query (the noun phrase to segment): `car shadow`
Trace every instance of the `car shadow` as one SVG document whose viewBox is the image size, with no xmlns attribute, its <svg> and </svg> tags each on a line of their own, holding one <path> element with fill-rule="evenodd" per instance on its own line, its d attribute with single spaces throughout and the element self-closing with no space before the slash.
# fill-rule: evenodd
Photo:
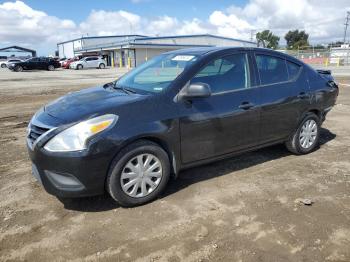
<svg viewBox="0 0 350 262">
<path fill-rule="evenodd" d="M 166 189 L 160 198 L 163 198 L 175 193 L 193 184 L 206 180 L 221 176 L 266 162 L 282 158 L 291 154 L 285 147 L 283 144 L 279 144 L 239 155 L 234 157 L 193 168 L 188 169 L 181 172 L 176 180 L 175 179 L 171 179 Z M 67 199 L 59 199 L 63 204 L 65 209 L 86 212 L 99 212 L 111 210 L 120 207 L 108 194 L 105 194 L 101 196 Z M 335 139 L 336 135 L 327 129 L 321 127 L 319 147 L 320 147 L 332 140 Z"/>
<path fill-rule="evenodd" d="M 110 210 L 115 209 L 121 207 L 106 193 L 103 195 L 96 196 L 77 198 L 58 198 L 59 201 L 63 204 L 65 209 L 70 210 L 86 212 L 101 212 Z"/>
</svg>

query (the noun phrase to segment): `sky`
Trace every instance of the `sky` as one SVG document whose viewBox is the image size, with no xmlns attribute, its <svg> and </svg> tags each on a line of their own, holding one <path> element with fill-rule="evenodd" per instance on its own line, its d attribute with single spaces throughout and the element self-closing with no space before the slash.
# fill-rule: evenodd
<svg viewBox="0 0 350 262">
<path fill-rule="evenodd" d="M 212 34 L 241 39 L 249 40 L 252 32 L 256 32 L 268 29 L 282 38 L 280 43 L 284 44 L 284 36 L 288 30 L 305 30 L 310 36 L 310 44 L 327 43 L 343 39 L 346 11 L 350 11 L 350 0 L 190 0 L 55 0 L 23 0 L 21 1 L 0 1 L 0 47 L 11 45 L 19 45 L 37 50 L 40 55 L 53 54 L 57 47 L 56 43 L 83 36 L 133 34 L 156 36 L 194 34 Z"/>
</svg>

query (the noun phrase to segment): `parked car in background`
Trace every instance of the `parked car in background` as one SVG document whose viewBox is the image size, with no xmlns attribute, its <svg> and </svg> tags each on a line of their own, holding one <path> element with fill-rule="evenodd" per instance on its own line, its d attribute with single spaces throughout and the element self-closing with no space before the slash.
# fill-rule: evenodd
<svg viewBox="0 0 350 262">
<path fill-rule="evenodd" d="M 0 62 L 1 66 L 1 68 L 5 68 L 8 67 L 8 64 L 13 63 L 22 62 L 22 61 L 21 59 L 12 58 L 10 59 L 6 60 L 8 61 L 4 61 Z"/>
<path fill-rule="evenodd" d="M 104 69 L 106 66 L 106 61 L 100 57 L 94 56 L 90 57 L 85 57 L 78 61 L 76 61 L 70 64 L 70 68 L 72 69 L 81 70 L 79 69 L 95 68 Z"/>
<path fill-rule="evenodd" d="M 68 60 L 67 58 L 66 58 L 59 59 L 59 62 L 62 68 L 64 62 Z"/>
<path fill-rule="evenodd" d="M 49 193 L 61 197 L 76 197 L 102 194 L 106 191 L 122 206 L 136 206 L 155 199 L 166 186 L 171 175 L 176 177 L 180 170 L 275 144 L 284 143 L 289 151 L 299 155 L 310 153 L 318 147 L 321 125 L 334 105 L 339 92 L 338 87 L 329 71 L 317 71 L 295 58 L 272 50 L 257 48 L 232 48 L 213 47 L 172 51 L 153 58 L 112 83 L 71 93 L 41 108 L 30 121 L 27 134 L 27 146 L 33 166 L 33 174 Z M 300 157 L 301 162 L 309 160 Z"/>
<path fill-rule="evenodd" d="M 70 64 L 74 62 L 74 61 L 78 61 L 81 59 L 77 58 L 70 58 L 66 60 L 62 63 L 62 68 L 68 69 L 70 68 Z"/>
<path fill-rule="evenodd" d="M 8 66 L 9 69 L 13 71 L 20 72 L 24 70 L 47 70 L 52 71 L 56 68 L 60 68 L 60 63 L 52 58 L 42 57 L 35 57 L 24 61 L 11 63 Z"/>
</svg>

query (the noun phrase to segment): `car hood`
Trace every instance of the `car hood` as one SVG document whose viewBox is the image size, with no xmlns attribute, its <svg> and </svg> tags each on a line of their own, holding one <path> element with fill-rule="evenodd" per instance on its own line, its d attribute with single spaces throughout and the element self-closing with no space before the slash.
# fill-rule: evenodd
<svg viewBox="0 0 350 262">
<path fill-rule="evenodd" d="M 64 123 L 70 123 L 83 120 L 91 117 L 109 113 L 118 114 L 118 108 L 122 105 L 139 101 L 146 98 L 146 95 L 132 94 L 127 94 L 109 87 L 106 88 L 102 87 L 93 87 L 76 92 L 70 93 L 48 104 L 44 107 L 44 111 L 51 116 L 60 120 Z"/>
</svg>

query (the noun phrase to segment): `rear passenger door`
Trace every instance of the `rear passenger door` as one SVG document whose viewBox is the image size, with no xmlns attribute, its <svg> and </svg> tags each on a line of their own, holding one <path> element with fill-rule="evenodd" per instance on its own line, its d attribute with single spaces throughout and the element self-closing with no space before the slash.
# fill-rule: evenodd
<svg viewBox="0 0 350 262">
<path fill-rule="evenodd" d="M 308 86 L 301 65 L 287 60 L 282 56 L 261 52 L 255 52 L 256 70 L 260 79 L 261 99 L 260 144 L 267 143 L 287 138 L 295 128 L 299 120 L 301 113 L 307 108 L 308 102 Z"/>
<path fill-rule="evenodd" d="M 182 162 L 187 163 L 219 156 L 253 146 L 257 143 L 259 134 L 259 88 L 256 88 L 251 71 L 249 54 L 245 52 L 237 52 L 213 59 L 192 78 L 190 83 L 205 83 L 210 86 L 212 93 L 211 97 L 194 99 L 189 104 L 185 102 L 180 104 L 180 110 L 182 117 L 180 117 L 181 151 Z"/>
<path fill-rule="evenodd" d="M 86 61 L 89 68 L 95 68 L 97 67 L 98 59 L 97 57 L 89 57 L 91 58 L 87 58 Z"/>
</svg>

